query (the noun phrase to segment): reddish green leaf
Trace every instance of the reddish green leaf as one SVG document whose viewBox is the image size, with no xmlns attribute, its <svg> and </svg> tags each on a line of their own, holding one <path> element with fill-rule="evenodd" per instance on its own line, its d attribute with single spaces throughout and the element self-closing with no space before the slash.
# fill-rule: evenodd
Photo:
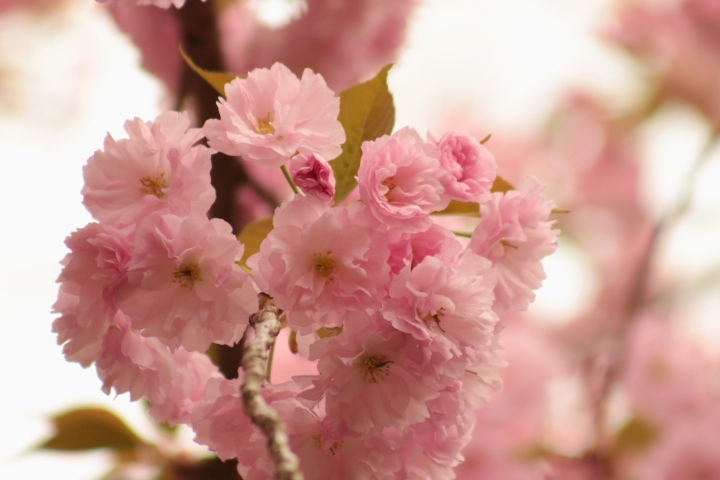
<svg viewBox="0 0 720 480">
<path fill-rule="evenodd" d="M 53 436 L 41 444 L 38 448 L 45 449 L 71 451 L 77 451 L 101 448 L 109 448 L 118 451 L 127 451 L 134 450 L 145 443 L 118 417 L 109 411 L 99 408 L 82 408 L 69 411 L 52 418 L 52 422 L 56 430 Z"/>
<path fill-rule="evenodd" d="M 209 71 L 201 68 L 191 59 L 181 47 L 180 52 L 182 56 L 190 68 L 197 73 L 221 95 L 225 97 L 225 92 L 224 88 L 226 83 L 228 83 L 239 76 L 230 73 Z"/>
<path fill-rule="evenodd" d="M 238 240 L 245 245 L 244 253 L 240 262 L 242 266 L 246 267 L 247 259 L 252 255 L 259 252 L 261 244 L 273 228 L 273 217 L 268 217 L 249 224 L 242 230 L 238 236 Z"/>
<path fill-rule="evenodd" d="M 340 93 L 340 113 L 338 118 L 345 130 L 346 140 L 342 147 L 342 152 L 339 157 L 330 162 L 336 179 L 336 202 L 340 202 L 348 196 L 358 183 L 355 179 L 360 163 L 362 143 L 391 133 L 395 119 L 395 109 L 392 96 L 388 90 L 387 81 L 387 76 L 392 65 L 387 65 L 372 79 L 366 82 L 352 86 Z"/>
</svg>

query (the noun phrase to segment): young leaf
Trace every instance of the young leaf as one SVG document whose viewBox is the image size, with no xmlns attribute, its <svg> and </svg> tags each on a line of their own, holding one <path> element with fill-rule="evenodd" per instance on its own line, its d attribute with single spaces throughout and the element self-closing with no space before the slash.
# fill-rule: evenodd
<svg viewBox="0 0 720 480">
<path fill-rule="evenodd" d="M 45 449 L 71 451 L 77 451 L 101 448 L 110 448 L 118 452 L 125 451 L 132 451 L 145 444 L 119 417 L 107 410 L 98 408 L 82 408 L 69 411 L 53 418 L 52 422 L 56 430 L 54 436 L 42 443 L 38 448 Z"/>
<path fill-rule="evenodd" d="M 619 431 L 616 436 L 614 450 L 620 454 L 629 454 L 641 452 L 650 446 L 656 440 L 658 435 L 655 428 L 641 419 L 634 417 L 629 420 Z"/>
<path fill-rule="evenodd" d="M 491 192 L 501 192 L 503 193 L 514 189 L 513 185 L 498 175 L 495 179 L 491 188 Z"/>
<path fill-rule="evenodd" d="M 234 74 L 222 72 L 214 72 L 203 69 L 196 64 L 186 53 L 182 47 L 180 47 L 180 52 L 189 67 L 197 73 L 221 95 L 225 97 L 224 85 L 238 77 Z"/>
<path fill-rule="evenodd" d="M 478 203 L 474 202 L 464 202 L 455 200 L 451 200 L 448 206 L 444 210 L 437 212 L 432 213 L 435 215 L 456 215 L 475 216 L 480 217 L 480 207 Z"/>
<path fill-rule="evenodd" d="M 252 255 L 260 251 L 260 245 L 273 228 L 272 217 L 268 217 L 249 224 L 242 230 L 238 236 L 238 240 L 245 245 L 245 247 L 241 261 L 241 265 L 246 267 L 247 259 Z"/>
<path fill-rule="evenodd" d="M 346 133 L 346 141 L 343 145 L 341 155 L 330 162 L 336 179 L 336 190 L 335 201 L 339 202 L 346 198 L 357 184 L 355 177 L 359 168 L 362 143 L 391 133 L 395 119 L 395 109 L 392 96 L 388 90 L 387 81 L 387 76 L 392 64 L 385 67 L 371 80 L 348 88 L 340 93 L 340 110 L 339 119 Z"/>
</svg>

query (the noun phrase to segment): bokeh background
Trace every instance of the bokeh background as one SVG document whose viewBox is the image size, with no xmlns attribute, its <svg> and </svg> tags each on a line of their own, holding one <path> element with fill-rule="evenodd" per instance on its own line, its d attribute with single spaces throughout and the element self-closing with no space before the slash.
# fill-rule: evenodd
<svg viewBox="0 0 720 480">
<path fill-rule="evenodd" d="M 528 171 L 548 185 L 546 194 L 571 212 L 562 217 L 572 235 L 561 237 L 558 252 L 546 260 L 547 279 L 523 324 L 556 342 L 556 353 L 574 349 L 575 370 L 537 388 L 548 394 L 541 413 L 559 418 L 543 435 L 556 435 L 556 453 L 582 459 L 593 442 L 567 425 L 592 431 L 583 409 L 582 364 L 598 346 L 590 340 L 604 330 L 587 313 L 623 300 L 608 293 L 607 284 L 616 279 L 621 288 L 630 285 L 617 270 L 635 271 L 635 259 L 650 247 L 645 234 L 684 202 L 688 204 L 653 243 L 652 292 L 659 316 L 672 317 L 678 333 L 717 373 L 720 348 L 720 188 L 720 152 L 711 140 L 718 126 L 707 106 L 720 96 L 720 52 L 711 67 L 703 57 L 696 64 L 676 62 L 673 53 L 684 57 L 682 37 L 656 46 L 650 32 L 662 29 L 647 16 L 628 26 L 619 21 L 629 3 L 599 0 L 425 0 L 413 11 L 405 39 L 389 79 L 397 110 L 396 129 L 406 125 L 440 134 L 449 128 L 463 128 L 481 137 L 493 134 L 487 146 L 497 157 L 501 174 L 514 181 Z M 1 243 L 0 294 L 2 390 L 0 397 L 0 479 L 44 478 L 82 480 L 99 479 L 112 463 L 111 453 L 100 451 L 72 455 L 34 451 L 34 447 L 53 432 L 48 417 L 78 405 L 100 405 L 119 413 L 135 429 L 148 439 L 167 441 L 146 417 L 143 407 L 126 398 L 103 395 L 95 371 L 65 362 L 50 328 L 65 235 L 91 221 L 81 202 L 82 166 L 108 133 L 123 137 L 122 123 L 129 118 L 153 119 L 169 102 L 161 81 L 140 68 L 141 55 L 103 7 L 90 0 L 50 0 L 34 4 L 0 1 L 0 158 L 4 168 L 0 181 Z M 278 27 L 299 13 L 295 0 L 252 0 L 260 21 Z M 636 406 L 628 394 L 611 407 L 616 433 Z M 709 79 L 698 87 L 702 95 L 685 94 L 668 72 Z M 190 444 L 191 433 L 184 432 L 167 447 L 193 456 L 203 450 Z M 611 148 L 617 154 L 610 166 L 597 167 Z M 720 32 L 720 9 L 707 0 L 711 12 Z M 701 478 L 720 478 L 720 467 Z M 670 9 L 678 2 L 649 2 Z M 631 164 L 618 159 L 631 155 Z"/>
</svg>

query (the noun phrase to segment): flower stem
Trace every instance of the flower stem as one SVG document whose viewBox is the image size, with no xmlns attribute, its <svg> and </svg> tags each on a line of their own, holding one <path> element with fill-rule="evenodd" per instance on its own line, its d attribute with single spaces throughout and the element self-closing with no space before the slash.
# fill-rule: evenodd
<svg viewBox="0 0 720 480">
<path fill-rule="evenodd" d="M 298 194 L 299 192 L 298 188 L 296 186 L 292 180 L 292 179 L 285 165 L 281 165 L 281 169 L 286 179 L 292 190 L 295 194 Z"/>
</svg>

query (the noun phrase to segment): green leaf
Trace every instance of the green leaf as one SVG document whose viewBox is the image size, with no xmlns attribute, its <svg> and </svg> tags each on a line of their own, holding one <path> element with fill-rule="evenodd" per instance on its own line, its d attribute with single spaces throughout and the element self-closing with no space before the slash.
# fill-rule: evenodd
<svg viewBox="0 0 720 480">
<path fill-rule="evenodd" d="M 514 186 L 506 180 L 498 175 L 495 179 L 491 188 L 491 192 L 500 192 L 504 193 L 510 190 L 514 190 Z"/>
<path fill-rule="evenodd" d="M 657 439 L 657 433 L 656 429 L 645 421 L 636 417 L 634 417 L 627 422 L 618 432 L 615 439 L 615 451 L 620 454 L 628 454 L 641 452 L 651 445 Z"/>
<path fill-rule="evenodd" d="M 387 81 L 387 76 L 392 64 L 384 67 L 373 79 L 348 88 L 340 93 L 340 113 L 338 118 L 345 130 L 346 140 L 342 147 L 342 152 L 339 157 L 330 162 L 336 179 L 336 190 L 335 201 L 339 202 L 346 198 L 357 185 L 356 176 L 360 163 L 362 143 L 391 133 L 394 125 L 395 117 L 395 109 L 392 96 L 388 90 Z"/>
<path fill-rule="evenodd" d="M 239 241 L 245 245 L 244 253 L 240 262 L 242 266 L 247 267 L 247 259 L 252 255 L 259 252 L 261 243 L 273 229 L 273 217 L 268 217 L 248 224 L 237 237 Z"/>
<path fill-rule="evenodd" d="M 182 47 L 180 47 L 180 53 L 190 68 L 197 73 L 221 95 L 225 96 L 225 85 L 239 76 L 230 73 L 209 71 L 201 68 L 189 57 Z"/>
<path fill-rule="evenodd" d="M 451 200 L 450 204 L 444 210 L 437 212 L 433 212 L 433 215 L 458 215 L 473 216 L 480 217 L 480 207 L 478 203 L 474 202 L 466 202 Z"/>
<path fill-rule="evenodd" d="M 42 443 L 38 448 L 43 449 L 71 451 L 78 451 L 102 448 L 110 448 L 119 452 L 126 451 L 133 451 L 145 444 L 119 417 L 107 410 L 99 408 L 82 408 L 69 411 L 52 418 L 52 422 L 56 430 L 54 436 Z"/>
</svg>

